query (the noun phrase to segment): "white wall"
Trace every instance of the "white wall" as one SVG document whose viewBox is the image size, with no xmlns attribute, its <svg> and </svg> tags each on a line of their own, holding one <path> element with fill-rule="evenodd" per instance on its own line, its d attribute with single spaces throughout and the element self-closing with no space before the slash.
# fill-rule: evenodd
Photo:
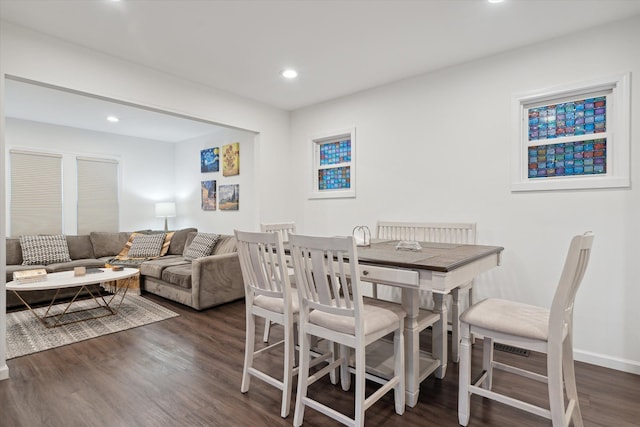
<svg viewBox="0 0 640 427">
<path fill-rule="evenodd" d="M 76 234 L 77 230 L 76 178 L 75 161 L 76 156 L 82 156 L 110 158 L 118 160 L 120 167 L 120 230 L 127 231 L 150 228 L 161 229 L 164 224 L 163 219 L 155 217 L 155 201 L 174 200 L 174 158 L 175 144 L 100 132 L 91 131 L 24 120 L 7 118 L 5 130 L 6 155 L 12 148 L 57 153 L 63 156 L 64 234 Z M 10 220 L 7 216 L 7 230 L 10 234 Z"/>
<path fill-rule="evenodd" d="M 176 165 L 175 187 L 176 191 L 177 215 L 176 221 L 180 228 L 195 226 L 202 231 L 229 234 L 233 234 L 234 228 L 245 229 L 257 229 L 258 220 L 257 197 L 255 174 L 256 162 L 254 157 L 256 145 L 255 140 L 256 135 L 250 132 L 233 129 L 222 129 L 215 133 L 181 142 L 176 145 L 175 161 Z M 240 175 L 223 177 L 222 168 L 222 155 L 220 161 L 220 172 L 200 173 L 200 151 L 207 148 L 218 147 L 222 150 L 223 145 L 235 142 L 240 142 Z M 240 203 L 238 211 L 205 211 L 201 209 L 200 183 L 206 180 L 216 180 L 218 188 L 222 185 L 239 184 Z"/>
<path fill-rule="evenodd" d="M 260 158 L 262 163 L 256 163 L 254 172 L 260 179 L 254 179 L 256 200 L 254 200 L 256 212 L 269 212 L 275 216 L 287 214 L 291 194 L 280 191 L 260 191 L 261 188 L 276 189 L 287 188 L 289 172 L 285 166 L 289 164 L 289 116 L 287 112 L 227 93 L 190 82 L 160 72 L 52 38 L 3 21 L 0 26 L 0 50 L 2 57 L 0 68 L 0 112 L 4 111 L 4 76 L 12 76 L 166 111 L 251 131 L 258 133 L 254 158 Z M 231 226 L 250 229 L 257 226 L 255 222 L 243 223 L 247 218 L 230 215 L 226 216 L 219 215 L 222 221 L 230 222 L 219 226 L 229 230 Z M 0 380 L 8 375 L 5 360 L 5 341 L 0 339 Z M 0 298 L 0 338 L 4 336 L 5 319 L 4 308 L 4 294 Z M 4 255 L 0 259 L 0 292 L 4 287 Z M 0 203 L 4 204 L 4 173 L 0 179 Z M 4 153 L 4 127 L 0 132 L 0 153 Z M 0 228 L 0 238 L 5 238 L 4 223 Z"/>
<path fill-rule="evenodd" d="M 498 296 L 549 307 L 571 236 L 591 229 L 596 236 L 591 262 L 575 305 L 575 343 L 577 359 L 640 373 L 640 279 L 640 188 L 516 193 L 510 191 L 510 166 L 512 141 L 511 104 L 512 94 L 631 71 L 633 81 L 640 77 L 640 18 L 630 20 L 442 70 L 297 111 L 292 114 L 291 135 L 296 200 L 306 199 L 310 182 L 309 139 L 314 135 L 355 126 L 357 145 L 357 199 L 303 200 L 302 211 L 295 219 L 301 232 L 320 234 L 349 234 L 355 225 L 366 224 L 373 230 L 376 220 L 439 221 L 478 222 L 478 243 L 505 246 L 502 266 L 480 277 L 475 288 L 477 297 Z M 640 87 L 632 83 L 632 183 L 640 179 Z"/>
</svg>

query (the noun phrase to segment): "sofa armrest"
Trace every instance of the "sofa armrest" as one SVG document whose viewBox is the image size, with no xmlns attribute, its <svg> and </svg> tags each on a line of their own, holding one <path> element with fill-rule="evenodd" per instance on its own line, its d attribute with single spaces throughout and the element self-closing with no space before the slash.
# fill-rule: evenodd
<svg viewBox="0 0 640 427">
<path fill-rule="evenodd" d="M 193 307 L 198 310 L 220 304 L 236 300 L 244 297 L 244 286 L 238 254 L 236 252 L 227 254 L 213 255 L 196 259 L 192 261 L 192 287 Z"/>
</svg>

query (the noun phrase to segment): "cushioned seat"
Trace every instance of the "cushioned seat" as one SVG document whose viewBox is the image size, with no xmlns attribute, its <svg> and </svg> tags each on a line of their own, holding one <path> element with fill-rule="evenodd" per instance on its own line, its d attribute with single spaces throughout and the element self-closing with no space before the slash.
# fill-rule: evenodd
<svg viewBox="0 0 640 427">
<path fill-rule="evenodd" d="M 167 255 L 160 258 L 145 261 L 145 262 L 140 265 L 140 271 L 141 275 L 153 277 L 158 279 L 162 279 L 162 273 L 165 268 L 180 265 L 186 265 L 191 263 L 179 255 Z"/>
<path fill-rule="evenodd" d="M 500 331 L 510 335 L 538 340 L 547 340 L 548 334 L 549 310 L 539 307 L 517 302 L 507 300 L 491 298 L 482 301 L 474 305 L 464 313 L 460 318 L 460 321 L 493 331 Z"/>
<path fill-rule="evenodd" d="M 165 268 L 162 272 L 162 280 L 178 287 L 186 289 L 190 289 L 192 286 L 192 267 L 191 263 L 187 263 L 181 265 L 173 266 Z"/>
</svg>

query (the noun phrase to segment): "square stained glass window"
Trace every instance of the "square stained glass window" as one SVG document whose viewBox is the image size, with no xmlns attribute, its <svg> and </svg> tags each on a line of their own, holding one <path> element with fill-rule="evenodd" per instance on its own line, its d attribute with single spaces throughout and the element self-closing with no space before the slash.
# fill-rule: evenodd
<svg viewBox="0 0 640 427">
<path fill-rule="evenodd" d="M 568 102 L 546 105 L 528 109 L 528 141 L 593 134 L 606 132 L 606 113 L 607 109 L 606 102 L 606 96 L 591 97 Z"/>
<path fill-rule="evenodd" d="M 332 190 L 347 189 L 351 188 L 351 171 L 349 166 L 343 167 L 320 169 L 318 172 L 318 190 Z"/>
<path fill-rule="evenodd" d="M 607 155 L 607 140 L 603 138 L 590 140 L 535 146 L 529 146 L 528 151 L 528 178 L 534 178 L 602 174 L 606 173 Z"/>
</svg>

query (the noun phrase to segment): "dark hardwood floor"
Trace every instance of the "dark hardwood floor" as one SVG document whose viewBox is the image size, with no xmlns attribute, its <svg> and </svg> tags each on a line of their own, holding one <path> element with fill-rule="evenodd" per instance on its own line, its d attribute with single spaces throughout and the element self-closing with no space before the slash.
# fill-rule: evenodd
<svg viewBox="0 0 640 427">
<path fill-rule="evenodd" d="M 0 381 L 0 427 L 66 426 L 292 426 L 293 412 L 285 420 L 279 417 L 279 391 L 253 377 L 249 393 L 240 394 L 240 386 L 244 347 L 244 303 L 240 301 L 200 312 L 147 294 L 149 298 L 178 312 L 180 317 L 31 355 L 9 360 L 10 380 Z M 576 362 L 577 382 L 585 426 L 640 426 L 640 376 Z M 445 380 L 428 379 L 422 382 L 419 401 L 415 408 L 407 408 L 403 416 L 395 415 L 392 392 L 367 411 L 366 424 L 372 426 L 457 426 L 457 365 L 450 362 Z M 549 426 L 549 421 L 503 405 L 473 396 L 470 426 Z M 512 389 L 515 394 L 537 404 L 546 405 L 546 390 L 543 384 L 530 382 L 505 373 L 497 373 L 496 390 Z M 353 393 L 344 391 L 326 381 L 317 382 L 309 391 L 344 411 L 352 411 Z M 516 360 L 531 368 L 544 370 L 544 357 L 538 353 L 526 357 L 496 351 L 498 360 Z M 336 422 L 307 408 L 304 426 L 334 426 Z M 267 369 L 279 371 L 280 357 L 277 351 L 258 360 Z M 478 370 L 481 353 L 481 342 L 474 345 L 474 373 Z M 281 329 L 273 327 L 271 332 L 274 339 L 281 336 Z M 428 341 L 430 332 L 426 331 L 423 342 Z"/>
</svg>

